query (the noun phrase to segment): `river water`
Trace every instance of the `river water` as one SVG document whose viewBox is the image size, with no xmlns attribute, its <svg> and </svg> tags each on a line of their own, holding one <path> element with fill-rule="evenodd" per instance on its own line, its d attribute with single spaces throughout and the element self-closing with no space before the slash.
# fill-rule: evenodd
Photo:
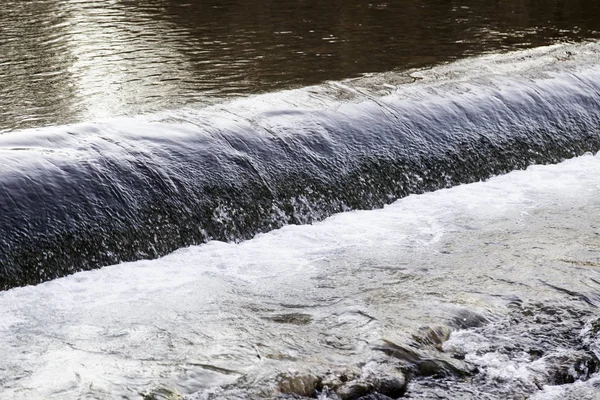
<svg viewBox="0 0 600 400">
<path fill-rule="evenodd" d="M 384 400 L 401 397 L 417 399 L 600 399 L 600 41 L 600 5 L 592 1 L 295 1 L 26 1 L 6 1 L 0 10 L 0 399 L 261 399 Z"/>
<path fill-rule="evenodd" d="M 315 225 L 289 226 L 238 244 L 218 242 L 183 249 L 161 259 L 116 265 L 44 283 L 0 293 L 2 316 L 0 335 L 2 397 L 11 399 L 140 398 L 140 393 L 157 398 L 221 399 L 284 398 L 287 391 L 312 398 L 319 377 L 369 375 L 368 371 L 382 365 L 400 367 L 414 376 L 408 387 L 409 399 L 500 399 L 529 397 L 539 399 L 597 399 L 600 381 L 597 375 L 599 347 L 600 261 L 599 183 L 600 156 L 586 155 L 558 165 L 533 167 L 479 183 L 408 197 L 380 210 L 342 213 Z M 320 399 L 340 399 L 322 392 Z"/>
<path fill-rule="evenodd" d="M 600 36 L 600 5 L 594 0 L 509 1 L 475 0 L 452 1 L 428 0 L 365 1 L 361 0 L 310 1 L 222 0 L 199 1 L 159 0 L 79 1 L 49 0 L 24 1 L 6 0 L 0 8 L 0 132 L 122 115 L 130 115 L 179 107 L 183 105 L 212 103 L 220 99 L 354 77 L 364 73 L 429 66 L 483 53 L 503 51 Z"/>
</svg>

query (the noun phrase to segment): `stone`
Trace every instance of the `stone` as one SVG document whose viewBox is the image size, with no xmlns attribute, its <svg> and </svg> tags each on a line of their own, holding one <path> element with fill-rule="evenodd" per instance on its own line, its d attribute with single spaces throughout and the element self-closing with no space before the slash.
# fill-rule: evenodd
<svg viewBox="0 0 600 400">
<path fill-rule="evenodd" d="M 347 383 L 343 385 L 336 390 L 337 395 L 343 400 L 355 400 L 363 396 L 369 394 L 373 390 L 373 386 L 370 384 L 361 380 L 356 380 Z"/>
<path fill-rule="evenodd" d="M 320 384 L 320 379 L 312 374 L 290 374 L 282 377 L 279 383 L 279 391 L 282 393 L 291 394 L 295 394 L 306 397 L 312 397 Z"/>
<path fill-rule="evenodd" d="M 162 388 L 158 388 L 150 392 L 141 394 L 143 400 L 183 400 L 183 396 L 178 390 L 174 389 Z"/>
<path fill-rule="evenodd" d="M 370 383 L 373 387 L 374 392 L 393 398 L 399 398 L 405 394 L 407 387 L 407 380 L 403 373 L 394 366 L 387 364 L 381 364 L 369 363 L 362 369 L 366 372 L 362 375 L 362 379 Z"/>
</svg>

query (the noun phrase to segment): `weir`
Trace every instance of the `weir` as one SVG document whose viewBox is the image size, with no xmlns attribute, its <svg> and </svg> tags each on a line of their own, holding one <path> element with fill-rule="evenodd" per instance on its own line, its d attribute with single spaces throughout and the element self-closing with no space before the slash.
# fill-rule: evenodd
<svg viewBox="0 0 600 400">
<path fill-rule="evenodd" d="M 309 224 L 341 211 L 381 207 L 403 196 L 473 182 L 533 164 L 553 163 L 600 148 L 600 44 L 590 43 L 579 45 L 563 45 L 472 59 L 409 74 L 379 74 L 360 79 L 252 97 L 210 107 L 167 112 L 157 115 L 15 132 L 0 136 L 0 289 L 36 283 L 73 273 L 132 260 L 159 257 L 179 248 L 212 240 L 237 241 L 289 224 Z"/>
</svg>

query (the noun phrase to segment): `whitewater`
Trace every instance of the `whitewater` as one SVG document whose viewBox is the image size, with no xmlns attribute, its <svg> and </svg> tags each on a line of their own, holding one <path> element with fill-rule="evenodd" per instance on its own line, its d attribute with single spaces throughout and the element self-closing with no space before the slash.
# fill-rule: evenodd
<svg viewBox="0 0 600 400">
<path fill-rule="evenodd" d="M 0 245 L 0 282 L 5 290 L 0 293 L 0 399 L 120 398 L 181 399 L 313 398 L 332 399 L 444 398 L 449 399 L 597 399 L 600 392 L 600 153 L 600 93 L 599 44 L 553 45 L 509 54 L 490 55 L 408 73 L 372 74 L 359 79 L 245 98 L 199 109 L 189 108 L 142 116 L 8 133 L 0 136 Z"/>
<path fill-rule="evenodd" d="M 176 110 L 144 116 L 12 132 L 0 136 L 0 246 L 0 285 L 1 289 L 37 283 L 79 271 L 135 260 L 161 257 L 177 249 L 211 240 L 240 241 L 288 224 L 308 224 L 342 211 L 379 208 L 401 197 L 476 181 L 530 165 L 552 163 L 600 149 L 600 79 L 598 42 L 575 45 L 557 45 L 519 52 L 486 56 L 410 73 L 379 74 L 351 80 L 245 98 L 210 107 Z"/>
<path fill-rule="evenodd" d="M 565 319 L 545 327 L 549 336 L 564 324 L 573 324 L 573 339 L 584 339 L 600 303 L 599 198 L 600 156 L 589 154 L 557 165 L 535 166 L 482 182 L 408 197 L 380 210 L 341 213 L 314 225 L 285 227 L 241 243 L 212 242 L 183 249 L 158 260 L 126 263 L 0 293 L 2 320 L 0 327 L 2 359 L 0 365 L 3 398 L 130 398 L 141 392 L 164 388 L 181 393 L 186 398 L 214 398 L 277 397 L 281 374 L 312 374 L 354 368 L 369 362 L 389 362 L 379 349 L 388 341 L 418 348 L 429 358 L 449 359 L 456 350 L 478 366 L 482 382 L 473 385 L 474 398 L 507 398 L 533 394 L 542 399 L 566 398 L 596 398 L 600 379 L 593 373 L 585 384 L 552 386 L 543 362 L 559 353 L 577 353 L 556 338 L 558 345 L 535 361 L 529 360 L 527 340 L 494 333 L 514 309 L 530 307 L 543 314 L 544 307 L 560 310 Z M 415 337 L 432 328 L 452 333 L 440 352 L 432 345 L 416 345 Z M 598 357 L 600 339 L 598 329 L 588 336 L 590 351 Z M 454 382 L 446 398 L 456 398 L 462 384 Z M 482 328 L 458 330 L 463 318 Z M 417 381 L 414 398 L 432 388 Z M 508 344 L 522 346 L 516 354 L 505 354 Z M 531 330 L 539 322 L 521 317 Z"/>
</svg>

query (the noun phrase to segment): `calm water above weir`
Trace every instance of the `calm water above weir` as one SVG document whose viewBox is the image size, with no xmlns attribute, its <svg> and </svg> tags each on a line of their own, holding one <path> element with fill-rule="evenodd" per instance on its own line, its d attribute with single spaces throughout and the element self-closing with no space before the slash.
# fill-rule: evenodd
<svg viewBox="0 0 600 400">
<path fill-rule="evenodd" d="M 366 73 L 421 67 L 488 52 L 504 51 L 553 43 L 600 37 L 600 4 L 596 0 L 548 1 L 435 0 L 373 1 L 355 0 L 311 1 L 237 1 L 233 0 L 192 2 L 172 0 L 66 1 L 60 0 L 7 0 L 0 5 L 0 132 L 122 115 L 131 115 L 195 104 L 208 104 L 229 97 L 342 79 Z"/>
</svg>

